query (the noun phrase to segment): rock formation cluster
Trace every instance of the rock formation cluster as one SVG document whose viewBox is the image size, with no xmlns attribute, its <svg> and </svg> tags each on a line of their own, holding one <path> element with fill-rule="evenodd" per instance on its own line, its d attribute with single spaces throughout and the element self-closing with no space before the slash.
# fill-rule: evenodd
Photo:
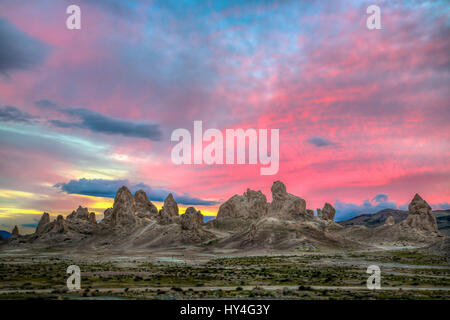
<svg viewBox="0 0 450 320">
<path fill-rule="evenodd" d="M 409 213 L 406 219 L 396 224 L 394 219 L 391 215 L 382 226 L 369 229 L 362 226 L 341 226 L 334 222 L 336 211 L 331 204 L 327 203 L 315 215 L 313 210 L 307 208 L 305 200 L 287 192 L 286 187 L 282 182 L 276 180 L 271 187 L 272 201 L 268 202 L 266 197 L 262 192 L 248 189 L 241 195 L 234 195 L 220 206 L 216 220 L 204 224 L 202 213 L 193 207 L 188 207 L 184 214 L 180 214 L 178 205 L 171 193 L 167 196 L 160 211 L 141 189 L 133 195 L 125 185 L 117 191 L 112 208 L 105 210 L 103 219 L 98 223 L 95 214 L 86 208 L 80 206 L 65 218 L 60 214 L 52 221 L 49 214 L 44 212 L 33 235 L 21 236 L 16 225 L 13 231 L 10 243 L 20 239 L 20 243 L 75 244 L 88 242 L 97 246 L 134 247 L 162 247 L 179 246 L 188 244 L 207 245 L 213 243 L 219 247 L 248 249 L 269 248 L 281 249 L 296 248 L 311 250 L 317 247 L 356 247 L 365 244 L 406 239 L 429 242 L 439 236 L 435 217 L 426 201 L 416 194 L 409 205 Z"/>
<path fill-rule="evenodd" d="M 422 199 L 420 195 L 416 194 L 415 195 L 408 207 L 409 216 L 401 223 L 409 227 L 426 231 L 437 232 L 438 230 L 436 219 L 432 212 L 432 209 L 426 201 Z"/>
</svg>

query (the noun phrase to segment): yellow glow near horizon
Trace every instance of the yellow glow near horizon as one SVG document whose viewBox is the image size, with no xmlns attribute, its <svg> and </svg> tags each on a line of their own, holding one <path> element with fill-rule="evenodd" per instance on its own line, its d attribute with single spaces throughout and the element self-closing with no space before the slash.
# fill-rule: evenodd
<svg viewBox="0 0 450 320">
<path fill-rule="evenodd" d="M 11 217 L 18 214 L 37 214 L 42 215 L 43 213 L 43 211 L 35 210 L 36 209 L 18 208 L 14 208 L 8 207 L 6 208 L 0 208 L 0 217 Z"/>
<path fill-rule="evenodd" d="M 39 210 L 27 208 L 13 207 L 0 207 L 0 217 L 14 217 L 14 215 L 23 214 L 31 214 L 42 215 L 44 211 L 53 216 L 60 214 L 64 216 L 68 215 L 80 205 L 83 207 L 87 207 L 89 211 L 93 211 L 101 215 L 108 208 L 113 208 L 114 199 L 112 198 L 73 194 L 72 196 L 79 199 L 79 204 L 72 208 L 62 208 L 54 210 Z M 0 189 L 0 197 L 11 199 L 16 198 L 37 198 L 41 196 L 48 197 L 45 195 L 40 195 L 27 192 L 18 191 L 14 190 Z M 196 209 L 201 211 L 204 216 L 216 216 L 217 212 L 215 208 L 196 207 Z M 184 214 L 189 205 L 179 205 L 179 213 Z M 155 201 L 151 202 L 157 207 L 158 211 L 162 208 L 164 202 Z"/>
<path fill-rule="evenodd" d="M 94 209 L 102 209 L 104 210 L 113 206 L 114 199 L 105 197 L 98 197 L 86 195 L 75 195 L 78 197 L 82 198 L 86 198 L 92 201 L 93 202 L 88 205 L 81 203 L 79 204 L 84 207 L 88 207 L 88 209 L 92 209 L 95 211 Z"/>
</svg>

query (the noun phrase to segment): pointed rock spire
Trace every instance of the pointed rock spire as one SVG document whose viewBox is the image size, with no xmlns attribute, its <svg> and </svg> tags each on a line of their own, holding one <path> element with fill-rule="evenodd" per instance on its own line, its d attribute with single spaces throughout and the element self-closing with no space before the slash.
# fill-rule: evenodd
<svg viewBox="0 0 450 320">
<path fill-rule="evenodd" d="M 294 195 L 287 193 L 285 185 L 280 181 L 275 181 L 271 187 L 272 197 L 272 201 L 269 206 L 268 211 L 268 216 L 284 219 L 289 219 L 306 218 L 310 217 L 306 211 L 306 201 L 303 199 Z"/>
<path fill-rule="evenodd" d="M 166 198 L 164 202 L 164 204 L 158 215 L 158 219 L 159 223 L 164 224 L 169 224 L 173 222 L 178 218 L 179 214 L 179 209 L 177 204 L 173 197 L 172 193 L 170 193 Z"/>
<path fill-rule="evenodd" d="M 198 211 L 193 207 L 189 207 L 183 215 L 181 215 L 181 225 L 182 229 L 187 230 L 191 230 L 199 228 L 203 223 L 203 216 L 200 211 Z"/>
<path fill-rule="evenodd" d="M 17 226 L 18 225 L 15 225 L 12 231 L 12 236 L 18 237 L 19 236 L 20 236 L 19 230 Z"/>
<path fill-rule="evenodd" d="M 167 214 L 170 216 L 178 216 L 179 214 L 179 209 L 177 204 L 173 197 L 172 193 L 169 193 L 164 202 L 164 204 L 162 210 Z"/>
<path fill-rule="evenodd" d="M 432 208 L 429 205 L 420 195 L 416 193 L 414 197 L 410 203 L 408 207 L 408 210 L 410 214 L 425 214 L 431 212 Z"/>
<path fill-rule="evenodd" d="M 68 230 L 66 223 L 63 216 L 62 215 L 58 215 L 56 220 L 54 223 L 52 231 L 58 233 L 66 233 Z"/>
<path fill-rule="evenodd" d="M 326 202 L 323 208 L 324 209 L 317 209 L 318 214 L 319 218 L 324 219 L 322 220 L 334 221 L 334 219 L 336 211 L 334 207 L 331 204 L 327 203 Z"/>
<path fill-rule="evenodd" d="M 114 224 L 123 225 L 134 224 L 136 220 L 135 219 L 136 204 L 133 196 L 130 191 L 126 186 L 123 186 L 117 191 L 112 211 L 112 217 Z"/>
<path fill-rule="evenodd" d="M 50 217 L 48 213 L 46 212 L 44 212 L 43 215 L 42 215 L 37 227 L 35 233 L 39 234 L 43 232 L 45 228 L 50 222 Z"/>
<path fill-rule="evenodd" d="M 88 221 L 93 224 L 97 224 L 95 213 L 96 212 L 90 212 L 89 216 Z"/>
<path fill-rule="evenodd" d="M 135 194 L 134 197 L 136 205 L 136 214 L 137 216 L 142 218 L 146 217 L 149 218 L 153 218 L 157 216 L 158 211 L 156 207 L 148 198 L 146 193 L 142 190 L 138 190 Z"/>
<path fill-rule="evenodd" d="M 417 229 L 433 232 L 437 232 L 438 230 L 436 219 L 429 204 L 418 194 L 415 195 L 408 207 L 409 214 L 407 218 L 401 224 Z"/>
</svg>

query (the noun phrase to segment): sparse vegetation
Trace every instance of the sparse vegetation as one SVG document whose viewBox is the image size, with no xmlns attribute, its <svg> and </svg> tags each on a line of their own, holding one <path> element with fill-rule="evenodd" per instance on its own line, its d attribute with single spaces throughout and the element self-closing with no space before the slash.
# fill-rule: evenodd
<svg viewBox="0 0 450 320">
<path fill-rule="evenodd" d="M 45 299 L 69 299 L 76 296 L 87 299 L 95 297 L 110 297 L 126 299 L 159 299 L 188 298 L 192 299 L 209 297 L 220 298 L 248 298 L 277 297 L 303 299 L 344 299 L 348 298 L 365 299 L 450 299 L 450 290 L 380 290 L 374 291 L 345 289 L 351 287 L 365 288 L 367 278 L 366 269 L 369 264 L 379 264 L 382 271 L 382 286 L 395 288 L 406 287 L 435 289 L 450 288 L 450 268 L 448 262 L 443 257 L 407 250 L 370 252 L 322 254 L 317 253 L 280 255 L 268 255 L 213 257 L 198 263 L 156 263 L 132 259 L 124 261 L 113 257 L 106 261 L 99 261 L 83 259 L 77 260 L 58 253 L 30 255 L 11 255 L 3 256 L 0 263 L 1 298 L 14 299 L 29 298 L 38 296 Z M 66 267 L 72 264 L 78 265 L 82 271 L 82 291 L 68 292 L 65 283 L 67 278 Z"/>
</svg>

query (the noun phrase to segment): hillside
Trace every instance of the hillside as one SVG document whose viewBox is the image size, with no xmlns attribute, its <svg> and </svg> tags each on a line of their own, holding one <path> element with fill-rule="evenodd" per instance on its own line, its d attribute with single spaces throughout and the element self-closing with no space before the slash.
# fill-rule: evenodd
<svg viewBox="0 0 450 320">
<path fill-rule="evenodd" d="M 369 228 L 375 228 L 384 225 L 388 217 L 392 216 L 397 224 L 402 221 L 408 216 L 408 211 L 399 210 L 391 209 L 385 209 L 373 214 L 363 214 L 348 220 L 336 222 L 343 226 L 352 226 L 363 225 Z M 437 221 L 439 231 L 447 235 L 450 235 L 450 210 L 436 210 L 432 212 L 436 218 L 436 223 Z"/>
</svg>

